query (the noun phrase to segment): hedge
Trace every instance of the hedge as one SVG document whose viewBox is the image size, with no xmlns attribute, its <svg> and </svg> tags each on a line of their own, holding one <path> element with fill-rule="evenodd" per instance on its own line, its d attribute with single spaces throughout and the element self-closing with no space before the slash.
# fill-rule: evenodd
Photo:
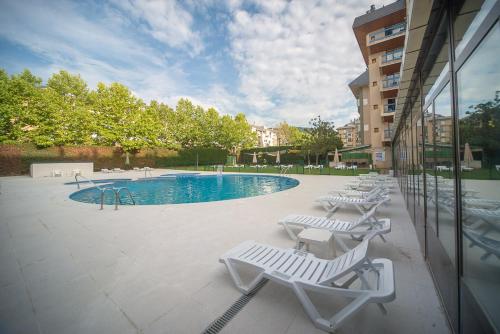
<svg viewBox="0 0 500 334">
<path fill-rule="evenodd" d="M 198 157 L 198 164 L 224 164 L 227 158 L 227 151 L 214 148 L 204 148 L 173 150 L 164 148 L 144 149 L 134 154 L 129 154 L 130 165 L 125 166 L 125 154 L 120 147 L 81 146 L 71 146 L 53 147 L 42 149 L 37 149 L 34 145 L 26 144 L 24 145 L 0 145 L 0 176 L 29 174 L 29 168 L 32 163 L 41 162 L 94 162 L 94 169 L 99 170 L 102 168 L 127 168 L 148 166 L 157 168 L 166 167 L 188 165 L 195 165 Z"/>
</svg>

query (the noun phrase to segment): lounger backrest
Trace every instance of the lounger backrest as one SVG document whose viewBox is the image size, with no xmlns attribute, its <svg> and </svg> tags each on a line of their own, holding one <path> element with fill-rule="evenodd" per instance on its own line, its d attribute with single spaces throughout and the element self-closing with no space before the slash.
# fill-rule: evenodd
<svg viewBox="0 0 500 334">
<path fill-rule="evenodd" d="M 382 187 L 378 186 L 376 186 L 368 195 L 366 198 L 368 201 L 372 201 L 373 200 L 378 196 L 379 196 L 380 192 L 382 191 Z"/>
<path fill-rule="evenodd" d="M 325 268 L 325 272 L 317 283 L 323 285 L 328 285 L 332 282 L 335 281 L 347 273 L 351 272 L 355 268 L 364 263 L 367 257 L 368 246 L 370 241 L 371 237 L 366 237 L 359 245 L 340 256 L 330 261 Z"/>
</svg>

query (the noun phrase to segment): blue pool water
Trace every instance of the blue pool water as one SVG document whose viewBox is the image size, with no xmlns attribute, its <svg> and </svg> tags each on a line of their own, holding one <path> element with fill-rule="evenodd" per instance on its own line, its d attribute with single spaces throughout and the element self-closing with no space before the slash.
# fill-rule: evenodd
<svg viewBox="0 0 500 334">
<path fill-rule="evenodd" d="M 188 175 L 180 177 L 167 177 L 148 179 L 141 179 L 134 181 L 120 181 L 107 184 L 102 187 L 128 187 L 137 205 L 175 204 L 217 201 L 264 195 L 292 188 L 300 183 L 295 179 L 286 177 L 263 175 L 251 175 L 234 174 L 230 175 Z M 88 203 L 100 203 L 100 192 L 97 188 L 93 187 L 80 190 L 70 195 L 71 200 Z M 105 196 L 105 204 L 114 204 L 113 192 L 107 192 Z M 121 196 L 122 204 L 132 204 L 126 193 L 122 191 Z"/>
</svg>

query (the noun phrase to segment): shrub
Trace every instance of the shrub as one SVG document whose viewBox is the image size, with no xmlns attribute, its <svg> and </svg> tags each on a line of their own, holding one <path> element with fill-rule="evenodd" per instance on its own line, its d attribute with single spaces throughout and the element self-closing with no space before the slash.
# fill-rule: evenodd
<svg viewBox="0 0 500 334">
<path fill-rule="evenodd" d="M 144 149 L 133 154 L 129 154 L 130 166 L 125 166 L 125 154 L 121 148 L 117 147 L 85 146 L 69 146 L 53 147 L 40 149 L 31 144 L 26 144 L 22 145 L 0 145 L 0 176 L 29 174 L 29 168 L 32 163 L 43 162 L 94 162 L 94 169 L 99 170 L 102 168 L 113 168 L 142 167 L 146 166 L 159 168 L 164 167 L 188 165 L 195 165 L 197 157 L 199 165 L 218 164 L 224 164 L 227 158 L 227 151 L 221 149 L 211 148 L 203 148 L 174 150 L 162 148 Z"/>
</svg>

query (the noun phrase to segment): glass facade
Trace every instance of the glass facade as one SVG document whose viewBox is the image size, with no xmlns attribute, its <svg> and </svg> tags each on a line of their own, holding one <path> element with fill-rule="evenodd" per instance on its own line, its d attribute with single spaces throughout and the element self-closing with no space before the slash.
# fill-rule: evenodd
<svg viewBox="0 0 500 334">
<path fill-rule="evenodd" d="M 459 143 L 461 167 L 461 189 L 460 193 L 462 238 L 463 242 L 463 280 L 496 327 L 500 331 L 500 170 L 500 121 L 500 24 L 497 22 L 477 48 L 457 72 L 457 86 L 459 125 Z"/>
<path fill-rule="evenodd" d="M 433 32 L 425 43 L 427 52 L 423 53 L 412 79 L 415 83 L 408 94 L 392 141 L 395 171 L 421 246 L 432 273 L 453 331 L 459 333 L 500 333 L 500 44 L 499 1 L 471 1 L 445 2 L 441 4 L 442 15 L 437 15 L 432 23 Z"/>
</svg>

